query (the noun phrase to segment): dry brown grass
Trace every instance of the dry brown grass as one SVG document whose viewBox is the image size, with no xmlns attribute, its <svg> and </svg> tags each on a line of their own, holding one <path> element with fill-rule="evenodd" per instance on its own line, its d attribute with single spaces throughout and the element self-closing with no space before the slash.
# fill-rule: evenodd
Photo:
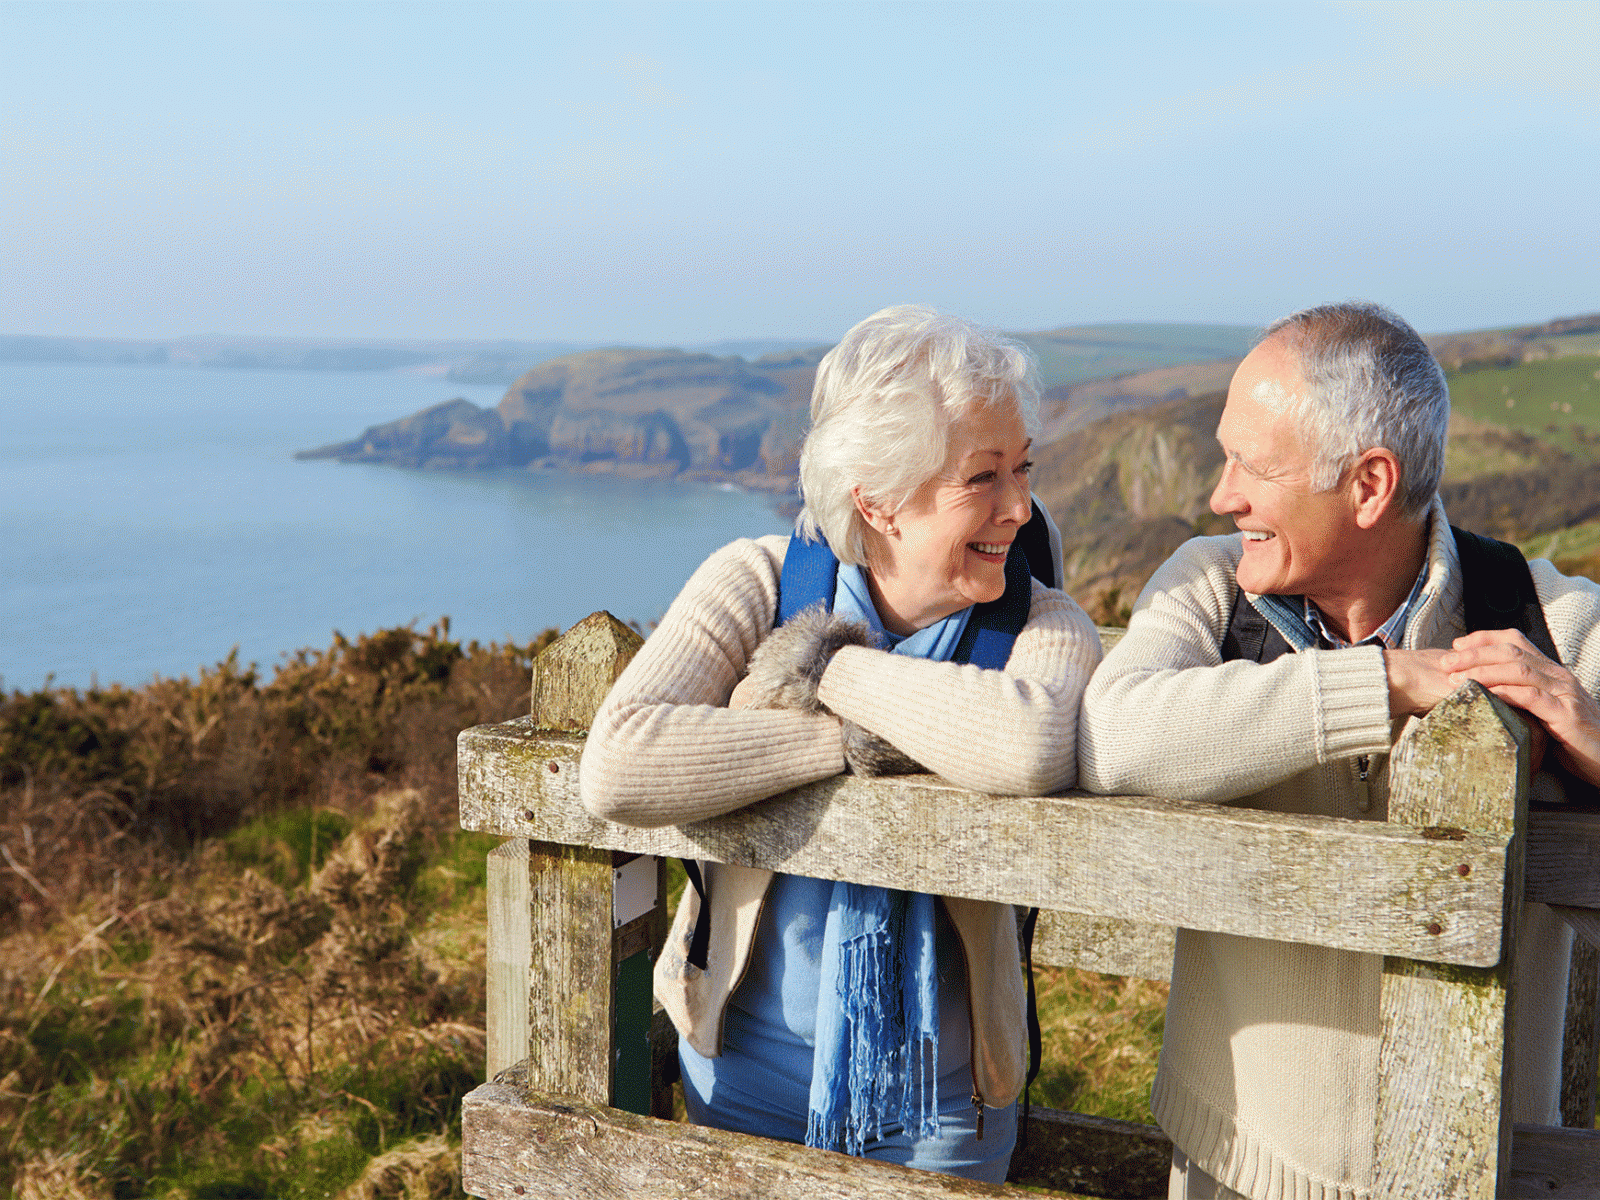
<svg viewBox="0 0 1600 1200">
<path fill-rule="evenodd" d="M 436 1161 L 459 1134 L 459 1098 L 481 1077 L 483 1046 L 482 857 L 492 842 L 455 827 L 454 736 L 461 727 L 525 712 L 532 647 L 461 647 L 441 627 L 392 630 L 293 657 L 266 683 L 231 659 L 193 680 L 159 680 L 143 689 L 59 690 L 0 698 L 0 1187 L 25 1196 L 323 1196 L 349 1188 L 360 1197 L 459 1195 L 459 1180 Z"/>
<path fill-rule="evenodd" d="M 1035 974 L 1043 1047 L 1041 1071 L 1032 1091 L 1033 1101 L 1048 1107 L 1154 1124 L 1148 1101 L 1159 1054 L 1168 988 L 1167 984 L 1072 969 L 1036 967 Z"/>
</svg>

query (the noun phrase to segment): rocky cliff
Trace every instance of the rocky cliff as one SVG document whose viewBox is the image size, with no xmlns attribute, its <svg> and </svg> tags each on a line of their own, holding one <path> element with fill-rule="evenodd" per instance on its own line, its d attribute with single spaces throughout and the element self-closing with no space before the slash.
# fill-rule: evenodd
<svg viewBox="0 0 1600 1200">
<path fill-rule="evenodd" d="M 496 409 L 484 409 L 458 398 L 400 420 L 369 428 L 358 438 L 296 455 L 427 468 L 542 467 L 659 476 L 684 474 L 704 478 L 736 478 L 747 485 L 787 490 L 791 485 L 816 365 L 825 348 L 771 355 L 755 360 L 669 350 L 613 349 L 569 355 L 536 366 L 515 380 Z"/>
</svg>

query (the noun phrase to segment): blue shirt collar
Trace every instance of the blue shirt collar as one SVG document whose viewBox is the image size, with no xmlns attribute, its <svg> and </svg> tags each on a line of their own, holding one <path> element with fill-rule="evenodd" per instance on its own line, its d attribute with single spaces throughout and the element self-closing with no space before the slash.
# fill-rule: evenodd
<svg viewBox="0 0 1600 1200">
<path fill-rule="evenodd" d="M 1329 629 L 1321 613 L 1308 597 L 1301 597 L 1303 608 L 1303 621 L 1320 639 L 1332 648 L 1349 648 L 1352 644 L 1367 645 L 1381 645 L 1387 648 L 1397 648 L 1402 641 L 1410 616 L 1420 597 L 1429 571 L 1429 564 L 1426 559 L 1406 599 L 1375 632 L 1357 643 L 1347 641 Z"/>
</svg>

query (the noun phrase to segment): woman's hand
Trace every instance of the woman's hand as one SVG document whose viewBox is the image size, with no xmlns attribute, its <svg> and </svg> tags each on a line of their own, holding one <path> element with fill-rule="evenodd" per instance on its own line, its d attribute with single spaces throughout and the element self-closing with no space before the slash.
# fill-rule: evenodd
<svg viewBox="0 0 1600 1200">
<path fill-rule="evenodd" d="M 872 636 L 866 625 L 834 616 L 819 604 L 806 609 L 772 631 L 751 658 L 748 673 L 730 695 L 729 707 L 766 708 L 786 708 L 814 712 L 828 711 L 817 698 L 817 687 L 834 653 L 846 645 L 871 646 Z"/>
<path fill-rule="evenodd" d="M 1543 655 L 1517 630 L 1481 630 L 1457 639 L 1440 662 L 1454 687 L 1471 678 L 1498 697 L 1529 715 L 1548 733 L 1560 762 L 1572 773 L 1590 783 L 1600 785 L 1600 705 L 1567 669 Z"/>
<path fill-rule="evenodd" d="M 756 707 L 759 696 L 759 683 L 753 681 L 748 675 L 735 686 L 729 697 L 726 707 L 730 709 L 743 709 Z"/>
</svg>

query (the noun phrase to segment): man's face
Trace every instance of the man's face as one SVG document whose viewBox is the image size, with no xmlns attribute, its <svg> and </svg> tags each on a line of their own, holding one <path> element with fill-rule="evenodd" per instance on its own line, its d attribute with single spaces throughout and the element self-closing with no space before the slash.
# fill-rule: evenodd
<svg viewBox="0 0 1600 1200">
<path fill-rule="evenodd" d="M 1305 386 L 1294 358 L 1279 339 L 1269 339 L 1247 356 L 1233 377 L 1216 434 L 1227 459 L 1209 504 L 1214 512 L 1232 517 L 1244 536 L 1243 555 L 1236 574 L 1241 587 L 1254 594 L 1304 594 L 1314 598 L 1339 591 L 1349 578 L 1347 535 L 1357 529 L 1352 508 L 1343 488 L 1317 493 L 1311 487 L 1313 457 L 1286 410 Z"/>
</svg>

